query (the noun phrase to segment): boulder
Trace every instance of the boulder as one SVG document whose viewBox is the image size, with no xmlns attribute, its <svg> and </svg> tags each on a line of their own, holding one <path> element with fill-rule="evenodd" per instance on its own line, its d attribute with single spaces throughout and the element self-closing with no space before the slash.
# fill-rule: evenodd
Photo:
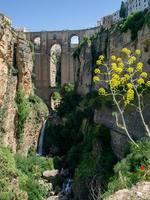
<svg viewBox="0 0 150 200">
<path fill-rule="evenodd" d="M 59 200 L 59 196 L 50 196 L 52 197 L 48 197 L 47 200 Z"/>
<path fill-rule="evenodd" d="M 59 171 L 57 170 L 46 170 L 48 171 L 44 171 L 43 174 L 43 178 L 48 179 L 46 180 L 51 180 L 53 178 L 57 175 L 58 175 Z"/>
</svg>

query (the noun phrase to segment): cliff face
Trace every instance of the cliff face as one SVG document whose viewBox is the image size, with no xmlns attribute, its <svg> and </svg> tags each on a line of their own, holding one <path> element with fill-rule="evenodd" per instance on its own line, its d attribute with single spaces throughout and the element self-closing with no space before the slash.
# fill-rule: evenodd
<svg viewBox="0 0 150 200">
<path fill-rule="evenodd" d="M 122 48 L 125 47 L 132 49 L 136 49 L 136 48 L 140 49 L 142 53 L 140 58 L 144 64 L 146 72 L 150 72 L 150 30 L 148 26 L 144 25 L 142 29 L 138 33 L 137 39 L 132 42 L 130 29 L 126 32 L 122 33 L 118 31 L 118 32 L 113 33 L 106 31 L 102 30 L 92 42 L 92 46 L 85 46 L 81 51 L 79 58 L 79 66 L 78 73 L 79 71 L 78 80 L 78 92 L 84 95 L 93 90 L 97 89 L 98 86 L 92 86 L 92 66 L 95 66 L 96 60 L 99 55 L 102 54 L 109 59 L 110 55 L 115 54 L 113 55 L 118 55 Z M 94 119 L 96 123 L 103 124 L 111 129 L 111 140 L 112 147 L 114 151 L 118 158 L 122 158 L 127 148 L 127 143 L 128 139 L 123 130 L 116 126 L 115 119 L 112 115 L 115 110 L 113 108 L 103 107 L 98 111 L 97 109 L 95 112 Z M 126 113 L 126 118 L 128 127 L 131 134 L 134 139 L 139 139 L 145 135 L 141 134 L 145 132 L 144 128 L 140 122 L 140 117 L 134 108 L 129 108 Z M 149 97 L 148 95 L 145 99 L 145 104 L 146 104 L 144 113 L 146 121 L 149 125 L 149 116 L 150 118 L 149 111 L 150 109 L 148 101 Z M 88 85 L 87 83 L 86 79 L 88 81 Z"/>
<path fill-rule="evenodd" d="M 17 126 L 19 122 L 18 113 L 18 108 L 15 101 L 18 88 L 21 87 L 25 92 L 25 98 L 28 99 L 30 95 L 33 95 L 33 88 L 31 76 L 32 76 L 33 61 L 32 54 L 29 44 L 26 39 L 23 33 L 17 33 L 9 24 L 4 17 L 0 17 L 0 87 L 0 131 L 1 143 L 5 144 L 5 145 L 10 147 L 14 152 L 16 152 L 19 141 L 17 140 L 16 133 Z M 39 132 L 41 126 L 41 122 L 35 122 L 35 118 L 37 117 L 37 112 L 34 108 L 34 112 L 32 112 L 34 107 L 31 103 L 31 110 L 29 115 L 26 120 L 31 124 L 27 126 L 24 124 L 22 131 L 23 135 L 26 139 L 25 141 L 23 137 L 20 148 L 21 152 L 26 154 L 28 150 L 31 146 L 35 147 Z M 23 148 L 24 145 L 27 148 Z"/>
</svg>

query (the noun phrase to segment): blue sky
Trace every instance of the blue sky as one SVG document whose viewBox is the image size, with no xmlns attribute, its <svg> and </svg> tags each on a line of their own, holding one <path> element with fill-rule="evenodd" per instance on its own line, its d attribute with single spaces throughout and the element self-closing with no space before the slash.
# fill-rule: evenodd
<svg viewBox="0 0 150 200">
<path fill-rule="evenodd" d="M 31 31 L 54 30 L 73 29 L 77 29 L 93 27 L 96 25 L 96 21 L 103 16 L 111 13 L 120 8 L 121 0 L 0 0 L 0 12 L 4 13 L 12 19 L 14 27 L 23 27 L 23 26 L 27 28 Z"/>
</svg>

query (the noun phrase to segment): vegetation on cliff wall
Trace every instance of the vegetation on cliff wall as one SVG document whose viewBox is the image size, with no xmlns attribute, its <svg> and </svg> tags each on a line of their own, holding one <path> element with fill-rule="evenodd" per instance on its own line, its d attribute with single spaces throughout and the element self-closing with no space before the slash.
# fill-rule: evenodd
<svg viewBox="0 0 150 200">
<path fill-rule="evenodd" d="M 112 28 L 112 32 L 120 31 L 122 32 L 126 32 L 128 29 L 131 30 L 131 39 L 134 40 L 137 38 L 138 31 L 141 30 L 144 24 L 148 25 L 150 28 L 150 11 L 146 9 L 147 10 L 132 13 L 132 14 L 125 18 L 120 22 L 117 24 Z"/>
<path fill-rule="evenodd" d="M 22 136 L 23 132 L 24 124 L 28 116 L 30 111 L 30 107 L 28 99 L 26 97 L 25 91 L 23 89 L 19 88 L 16 95 L 16 102 L 18 110 L 18 120 L 16 132 L 17 139 L 20 140 Z"/>
<path fill-rule="evenodd" d="M 96 125 L 93 121 L 94 108 L 100 108 L 104 103 L 104 101 L 98 97 L 97 93 L 89 94 L 83 98 L 76 94 L 75 90 L 68 90 L 66 91 L 63 87 L 62 92 L 62 101 L 60 105 L 57 109 L 56 113 L 61 119 L 59 124 L 55 124 L 48 120 L 45 134 L 44 145 L 44 152 L 54 156 L 54 163 L 57 168 L 63 167 L 63 163 L 60 162 L 62 156 L 64 161 L 67 164 L 75 180 L 74 183 L 75 199 L 82 199 L 87 198 L 91 196 L 91 188 L 95 187 L 94 191 L 97 196 L 99 188 L 100 186 L 104 190 L 110 177 L 112 173 L 113 166 L 116 162 L 116 159 L 111 149 L 110 142 L 110 136 L 109 129 L 101 125 Z M 107 106 L 107 101 L 105 103 Z M 93 176 L 95 178 L 93 181 Z"/>
<path fill-rule="evenodd" d="M 105 198 L 116 191 L 120 189 L 131 187 L 131 186 L 136 184 L 136 183 L 145 180 L 150 181 L 150 140 L 144 140 L 137 143 L 139 147 L 138 147 L 132 144 L 130 147 L 129 153 L 128 153 L 126 157 L 119 162 L 114 166 L 114 172 L 115 174 L 111 178 L 108 185 L 108 190 L 103 194 L 103 198 Z"/>
<path fill-rule="evenodd" d="M 43 171 L 47 170 L 48 169 L 53 169 L 53 163 L 52 159 L 48 159 L 39 157 L 33 154 L 29 155 L 28 156 L 27 158 L 20 155 L 15 155 L 7 148 L 0 146 L 0 161 L 1 159 L 0 166 L 0 199 L 3 200 L 14 200 L 12 199 L 19 200 L 42 200 L 46 195 L 48 191 L 46 187 L 42 184 L 40 184 L 39 180 Z"/>
<path fill-rule="evenodd" d="M 34 116 L 35 120 L 32 122 L 34 123 L 38 122 L 41 117 L 43 116 L 47 116 L 48 112 L 48 108 L 47 107 L 44 103 L 39 97 L 35 95 L 31 95 L 28 97 L 26 97 L 26 94 L 24 90 L 20 87 L 19 86 L 16 96 L 16 102 L 18 110 L 18 118 L 16 128 L 16 134 L 18 141 L 18 146 L 20 141 L 21 143 L 22 141 L 23 135 L 24 125 L 26 121 L 29 117 L 29 115 L 32 111 L 34 113 L 35 117 Z"/>
</svg>

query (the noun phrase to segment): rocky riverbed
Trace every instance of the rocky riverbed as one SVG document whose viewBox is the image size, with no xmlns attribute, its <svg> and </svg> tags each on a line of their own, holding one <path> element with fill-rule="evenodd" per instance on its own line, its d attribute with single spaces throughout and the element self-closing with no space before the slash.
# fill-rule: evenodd
<svg viewBox="0 0 150 200">
<path fill-rule="evenodd" d="M 48 196 L 46 200 L 72 200 L 73 196 L 72 189 L 73 180 L 70 173 L 68 168 L 61 168 L 61 170 L 53 169 L 55 170 L 48 170 L 43 172 L 43 176 L 41 182 L 42 180 L 44 185 L 45 184 L 48 188 L 49 192 Z"/>
</svg>

